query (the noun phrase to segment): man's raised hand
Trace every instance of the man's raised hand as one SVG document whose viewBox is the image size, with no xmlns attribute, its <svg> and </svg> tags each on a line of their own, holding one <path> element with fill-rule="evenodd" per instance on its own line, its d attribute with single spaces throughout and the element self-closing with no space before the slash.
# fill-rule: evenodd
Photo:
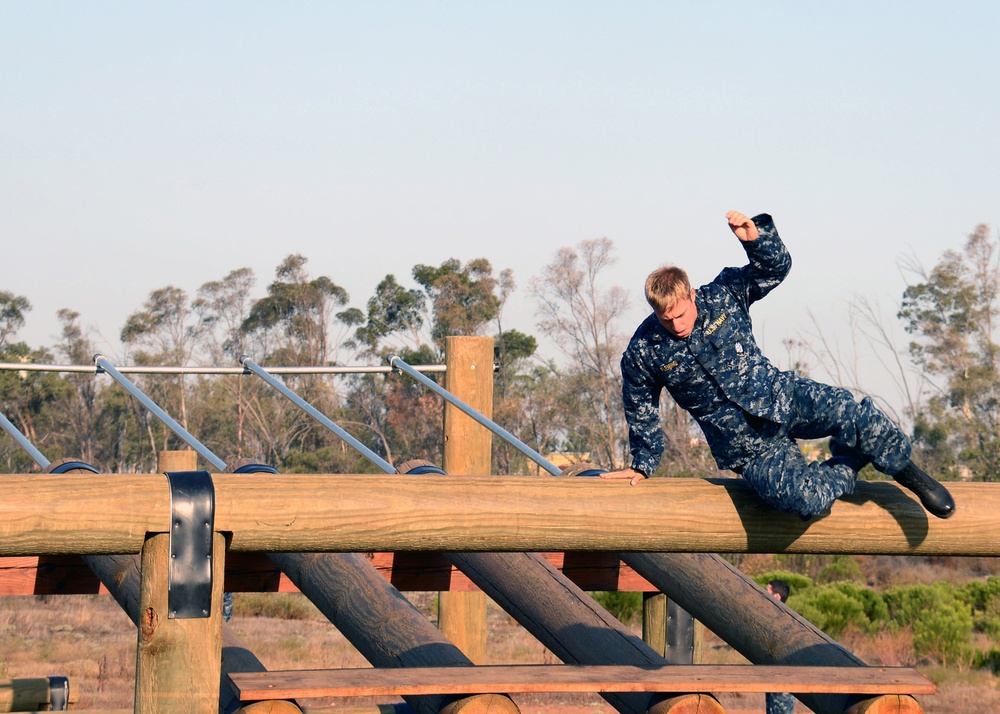
<svg viewBox="0 0 1000 714">
<path fill-rule="evenodd" d="M 731 210 L 726 215 L 730 228 L 736 236 L 741 242 L 751 242 L 757 239 L 759 234 L 757 229 L 752 220 L 745 215 L 737 211 Z"/>
</svg>

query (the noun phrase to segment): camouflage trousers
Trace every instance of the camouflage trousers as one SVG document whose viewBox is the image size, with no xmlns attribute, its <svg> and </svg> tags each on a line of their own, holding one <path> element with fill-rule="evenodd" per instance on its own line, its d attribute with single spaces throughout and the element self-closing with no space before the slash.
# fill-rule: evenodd
<svg viewBox="0 0 1000 714">
<path fill-rule="evenodd" d="M 795 710 L 795 698 L 792 694 L 786 693 L 766 693 L 766 714 L 793 714 Z"/>
<path fill-rule="evenodd" d="M 787 424 L 764 423 L 758 431 L 766 443 L 765 449 L 737 471 L 768 504 L 777 509 L 808 519 L 829 508 L 839 496 L 853 492 L 859 470 L 868 462 L 883 473 L 894 474 L 903 468 L 910 456 L 910 444 L 900 429 L 867 397 L 857 402 L 848 390 L 800 378 L 794 383 L 793 412 Z M 808 461 L 795 439 L 818 439 L 830 436 L 831 458 L 823 462 Z"/>
</svg>

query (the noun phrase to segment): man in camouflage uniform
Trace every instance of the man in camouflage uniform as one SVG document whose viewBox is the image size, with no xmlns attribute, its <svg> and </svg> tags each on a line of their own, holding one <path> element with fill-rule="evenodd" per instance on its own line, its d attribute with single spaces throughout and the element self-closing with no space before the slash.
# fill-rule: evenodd
<svg viewBox="0 0 1000 714">
<path fill-rule="evenodd" d="M 646 297 L 654 311 L 636 330 L 621 360 L 624 405 L 632 456 L 631 468 L 604 474 L 602 478 L 630 479 L 633 486 L 654 472 L 663 452 L 663 434 L 660 427 L 659 398 L 663 388 L 698 421 L 719 468 L 740 474 L 766 502 L 775 508 L 808 519 L 826 510 L 838 496 L 853 493 L 858 471 L 868 462 L 914 492 L 931 514 L 945 519 L 954 513 L 955 505 L 947 489 L 910 462 L 910 444 L 900 429 L 867 397 L 858 402 L 847 389 L 828 386 L 775 368 L 761 352 L 753 337 L 749 307 L 776 287 L 788 273 L 792 262 L 769 215 L 763 214 L 751 219 L 733 210 L 727 214 L 729 225 L 748 255 L 749 263 L 741 268 L 726 268 L 709 284 L 692 290 L 685 272 L 671 265 L 657 270 L 646 280 Z M 831 458 L 822 462 L 808 462 L 794 440 L 830 437 Z"/>
</svg>

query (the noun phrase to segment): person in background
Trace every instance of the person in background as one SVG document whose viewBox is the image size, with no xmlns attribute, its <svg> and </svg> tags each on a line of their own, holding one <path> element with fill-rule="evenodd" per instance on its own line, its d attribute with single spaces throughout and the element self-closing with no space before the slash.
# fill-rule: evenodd
<svg viewBox="0 0 1000 714">
<path fill-rule="evenodd" d="M 795 710 L 795 697 L 789 693 L 766 693 L 766 714 L 793 714 Z M 785 604 L 790 594 L 790 585 L 783 580 L 775 579 L 767 584 L 766 589 L 768 593 L 781 602 Z"/>
</svg>

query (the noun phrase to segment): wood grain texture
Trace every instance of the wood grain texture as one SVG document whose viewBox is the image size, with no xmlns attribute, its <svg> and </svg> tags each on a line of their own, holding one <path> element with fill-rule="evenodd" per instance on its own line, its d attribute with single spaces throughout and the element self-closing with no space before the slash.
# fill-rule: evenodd
<svg viewBox="0 0 1000 714">
<path fill-rule="evenodd" d="M 649 479 L 634 487 L 614 481 L 505 476 L 291 475 L 266 480 L 254 475 L 216 474 L 216 529 L 232 533 L 232 551 L 293 551 L 379 552 L 384 551 L 587 551 L 825 553 L 1000 556 L 1000 516 L 1000 483 L 949 483 L 957 504 L 957 515 L 947 521 L 928 517 L 918 503 L 893 482 L 861 482 L 853 496 L 837 501 L 830 514 L 808 522 L 769 509 L 741 479 Z M 169 489 L 163 475 L 42 475 L 0 475 L 0 555 L 137 553 L 146 532 L 166 532 L 169 521 Z"/>
<path fill-rule="evenodd" d="M 440 693 L 463 694 L 473 692 L 686 692 L 695 689 L 717 692 L 760 692 L 782 691 L 796 693 L 822 692 L 880 694 L 934 694 L 936 685 L 912 668 L 791 667 L 758 665 L 665 665 L 661 666 L 593 665 L 490 665 L 473 667 L 382 669 L 292 670 L 230 675 L 243 700 L 325 697 L 380 696 Z"/>
<path fill-rule="evenodd" d="M 195 714 L 214 714 L 218 713 L 221 677 L 222 625 L 221 607 L 225 544 L 224 538 L 216 533 L 214 544 L 212 602 L 211 616 L 207 618 L 185 619 L 170 619 L 168 609 L 168 585 L 169 535 L 157 534 L 149 538 L 142 550 L 135 694 L 135 714 L 173 714 L 180 712 Z"/>
<path fill-rule="evenodd" d="M 726 714 L 726 710 L 717 699 L 710 695 L 704 694 L 683 694 L 677 696 L 664 698 L 650 707 L 647 714 Z"/>
<path fill-rule="evenodd" d="M 845 710 L 844 714 L 924 714 L 924 710 L 915 699 L 907 695 L 882 695 L 859 702 Z"/>
<path fill-rule="evenodd" d="M 493 388 L 493 339 L 488 337 L 463 336 L 446 338 L 446 359 L 445 388 L 459 400 L 488 418 L 492 418 Z M 447 473 L 486 475 L 491 472 L 492 450 L 492 433 L 450 403 L 446 403 L 444 425 L 444 458 L 442 466 Z M 439 595 L 439 610 L 438 625 L 445 636 L 458 647 L 476 664 L 484 663 L 486 652 L 486 597 L 481 591 L 459 592 L 441 591 Z"/>
</svg>

